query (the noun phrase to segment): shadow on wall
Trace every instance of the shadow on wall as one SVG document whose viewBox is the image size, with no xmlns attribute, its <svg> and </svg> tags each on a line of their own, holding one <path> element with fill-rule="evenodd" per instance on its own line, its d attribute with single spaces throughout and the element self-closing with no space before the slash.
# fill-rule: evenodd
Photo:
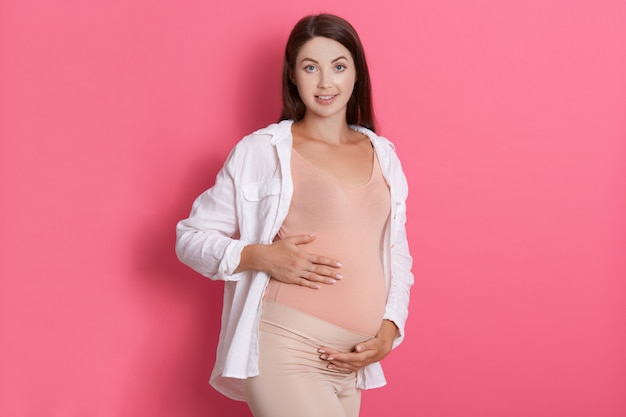
<svg viewBox="0 0 626 417">
<path fill-rule="evenodd" d="M 206 186 L 207 181 L 211 181 L 224 160 L 210 155 L 202 166 L 190 166 L 185 190 L 182 199 L 156 202 L 155 207 L 162 207 L 158 214 L 143 226 L 143 231 L 136 241 L 137 274 L 142 279 L 135 285 L 145 320 L 142 330 L 146 332 L 142 345 L 136 352 L 127 380 L 129 385 L 125 390 L 127 410 L 122 410 L 121 415 L 133 415 L 150 410 L 147 415 L 161 416 L 182 415 L 190 416 L 233 415 L 247 415 L 247 409 L 242 409 L 240 405 L 223 397 L 209 386 L 208 382 L 213 364 L 220 326 L 223 284 L 209 280 L 178 261 L 174 249 L 176 222 L 188 215 L 193 200 Z"/>
<path fill-rule="evenodd" d="M 247 62 L 242 67 L 255 69 L 240 75 L 241 82 L 232 89 L 240 106 L 229 110 L 241 119 L 241 126 L 223 126 L 218 133 L 213 129 L 218 123 L 206 123 L 213 130 L 197 140 L 207 142 L 207 156 L 203 158 L 192 154 L 181 184 L 169 184 L 170 190 L 162 190 L 162 201 L 154 201 L 151 209 L 155 211 L 144 219 L 138 235 L 134 237 L 135 275 L 143 278 L 133 284 L 144 321 L 142 328 L 142 345 L 135 354 L 126 379 L 128 386 L 123 389 L 126 409 L 120 411 L 119 415 L 184 416 L 250 416 L 246 403 L 231 401 L 210 387 L 208 381 L 213 366 L 220 325 L 223 283 L 208 280 L 178 261 L 174 249 L 176 223 L 188 215 L 194 199 L 212 184 L 227 155 L 227 151 L 220 153 L 211 152 L 210 138 L 232 138 L 232 146 L 241 138 L 231 132 L 243 132 L 240 136 L 278 120 L 280 109 L 280 76 L 283 41 L 276 38 L 267 39 L 260 44 L 251 44 L 249 50 L 241 52 Z M 167 178 L 167 163 L 154 167 L 156 178 Z M 219 123 L 220 115 L 207 116 Z"/>
</svg>

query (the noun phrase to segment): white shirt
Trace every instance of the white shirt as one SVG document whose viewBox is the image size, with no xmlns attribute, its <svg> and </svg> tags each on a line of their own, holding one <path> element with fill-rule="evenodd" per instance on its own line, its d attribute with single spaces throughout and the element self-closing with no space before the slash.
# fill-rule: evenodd
<svg viewBox="0 0 626 417">
<path fill-rule="evenodd" d="M 249 243 L 271 244 L 288 212 L 293 191 L 293 184 L 290 167 L 292 143 L 291 120 L 286 120 L 257 131 L 245 137 L 234 147 L 216 178 L 215 185 L 198 197 L 193 204 L 190 216 L 177 224 L 176 253 L 181 261 L 208 278 L 225 281 L 221 329 L 215 365 L 210 382 L 220 393 L 237 400 L 245 400 L 240 380 L 258 375 L 258 331 L 263 295 L 270 278 L 266 272 L 233 272 L 239 264 L 242 249 Z M 411 271 L 412 259 L 409 253 L 405 229 L 408 186 L 398 158 L 391 142 L 360 126 L 350 127 L 368 136 L 376 153 L 385 179 L 390 189 L 391 215 L 386 229 L 383 253 L 383 263 L 387 285 L 387 299 L 384 318 L 393 321 L 399 330 L 393 345 L 394 349 L 404 339 L 404 327 L 408 313 L 409 291 L 414 279 Z M 380 363 L 373 363 L 357 372 L 357 387 L 361 389 L 377 388 L 386 384 Z"/>
</svg>

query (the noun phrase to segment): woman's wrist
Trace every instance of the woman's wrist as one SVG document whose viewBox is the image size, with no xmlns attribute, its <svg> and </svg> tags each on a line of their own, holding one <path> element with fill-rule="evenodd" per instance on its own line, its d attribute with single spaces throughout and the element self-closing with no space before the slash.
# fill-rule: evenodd
<svg viewBox="0 0 626 417">
<path fill-rule="evenodd" d="M 376 335 L 376 337 L 392 345 L 394 340 L 397 335 L 398 328 L 392 320 L 384 319 Z"/>
<path fill-rule="evenodd" d="M 264 266 L 262 260 L 264 259 L 263 255 L 268 246 L 263 244 L 247 244 L 242 250 L 240 256 L 240 261 L 238 266 L 235 270 L 235 273 L 247 271 L 264 271 Z"/>
</svg>

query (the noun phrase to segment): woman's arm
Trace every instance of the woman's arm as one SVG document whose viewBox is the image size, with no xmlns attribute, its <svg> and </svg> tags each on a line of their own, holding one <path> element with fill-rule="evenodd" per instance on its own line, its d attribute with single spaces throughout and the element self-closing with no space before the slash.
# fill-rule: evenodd
<svg viewBox="0 0 626 417">
<path fill-rule="evenodd" d="M 231 152 L 224 165 L 217 175 L 215 185 L 198 197 L 194 202 L 190 216 L 177 224 L 176 252 L 180 260 L 201 274 L 212 279 L 230 281 L 237 281 L 244 275 L 238 273 L 246 271 L 262 271 L 283 282 L 317 289 L 320 284 L 331 284 L 341 278 L 339 261 L 330 257 L 311 253 L 305 250 L 305 245 L 316 239 L 314 234 L 287 237 L 270 244 L 260 244 L 256 242 L 246 242 L 236 238 L 241 235 L 256 236 L 256 232 L 241 233 L 238 227 L 245 227 L 251 223 L 244 216 L 252 216 L 256 225 L 259 213 L 243 210 L 239 214 L 237 208 L 241 193 L 242 174 L 249 165 L 250 157 L 258 158 L 259 153 L 249 149 L 250 144 L 259 144 L 259 140 L 246 142 L 245 138 Z"/>
<path fill-rule="evenodd" d="M 238 150 L 236 146 L 231 152 L 222 168 L 218 172 L 214 186 L 204 192 L 194 201 L 189 217 L 178 222 L 176 229 L 176 253 L 180 261 L 204 276 L 212 279 L 229 281 L 239 279 L 232 275 L 240 260 L 240 254 L 246 243 L 234 238 L 239 235 L 239 227 L 237 219 L 235 178 L 237 169 Z"/>
</svg>

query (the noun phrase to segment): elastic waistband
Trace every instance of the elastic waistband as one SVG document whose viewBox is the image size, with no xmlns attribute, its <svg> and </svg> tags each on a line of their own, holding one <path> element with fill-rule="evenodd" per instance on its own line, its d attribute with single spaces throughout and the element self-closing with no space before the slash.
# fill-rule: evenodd
<svg viewBox="0 0 626 417">
<path fill-rule="evenodd" d="M 264 298 L 261 318 L 261 322 L 278 327 L 315 342 L 340 348 L 351 348 L 355 344 L 372 338 L 374 336 L 368 335 L 360 334 L 328 322 L 280 303 L 265 299 Z"/>
</svg>

